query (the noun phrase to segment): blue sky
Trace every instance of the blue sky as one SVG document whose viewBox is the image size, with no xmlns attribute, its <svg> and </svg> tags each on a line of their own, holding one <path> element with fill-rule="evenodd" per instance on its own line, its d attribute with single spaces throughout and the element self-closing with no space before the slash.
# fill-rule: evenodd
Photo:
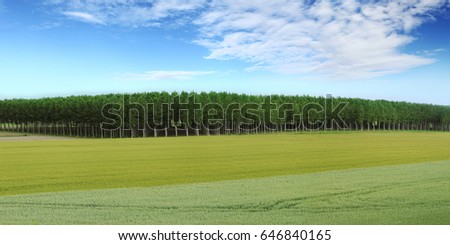
<svg viewBox="0 0 450 245">
<path fill-rule="evenodd" d="M 396 100 L 450 105 L 450 0 L 334 1 L 272 0 L 239 1 L 235 0 L 55 0 L 34 1 L 30 0 L 0 0 L 0 98 L 30 98 L 65 95 L 157 91 L 224 91 L 257 94 L 305 94 L 323 96 L 330 93 L 336 96 Z"/>
</svg>

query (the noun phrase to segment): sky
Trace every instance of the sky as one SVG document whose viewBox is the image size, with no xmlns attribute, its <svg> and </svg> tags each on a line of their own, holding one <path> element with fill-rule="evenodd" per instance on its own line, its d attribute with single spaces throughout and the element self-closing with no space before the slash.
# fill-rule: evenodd
<svg viewBox="0 0 450 245">
<path fill-rule="evenodd" d="M 301 0 L 258 0 L 248 1 L 226 0 L 0 0 L 0 99 L 15 98 L 33 98 L 90 94 L 147 92 L 154 91 L 222 91 L 263 95 L 274 94 L 352 97 L 450 105 L 450 0 L 400 0 L 384 1 L 362 0 L 323 1 Z"/>
</svg>

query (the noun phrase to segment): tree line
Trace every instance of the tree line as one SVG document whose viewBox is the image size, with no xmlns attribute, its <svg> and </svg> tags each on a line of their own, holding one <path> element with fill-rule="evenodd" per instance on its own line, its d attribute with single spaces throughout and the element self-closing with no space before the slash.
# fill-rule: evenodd
<svg viewBox="0 0 450 245">
<path fill-rule="evenodd" d="M 0 101 L 0 130 L 29 133 L 101 138 L 180 136 L 198 135 L 262 133 L 292 131 L 331 130 L 409 130 L 450 131 L 450 107 L 446 106 L 381 100 L 370 100 L 354 98 L 274 95 L 269 96 L 216 92 L 203 93 L 151 92 L 149 93 L 119 94 L 110 94 L 91 96 L 77 96 L 31 99 L 6 99 Z"/>
</svg>

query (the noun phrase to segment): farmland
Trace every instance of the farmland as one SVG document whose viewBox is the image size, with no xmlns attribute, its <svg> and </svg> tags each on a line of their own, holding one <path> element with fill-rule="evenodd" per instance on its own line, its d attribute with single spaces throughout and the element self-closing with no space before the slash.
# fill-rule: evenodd
<svg viewBox="0 0 450 245">
<path fill-rule="evenodd" d="M 326 133 L 295 133 L 228 136 L 123 139 L 94 139 L 0 142 L 0 224 L 330 224 L 450 224 L 449 188 L 450 182 L 450 134 L 439 132 L 330 132 Z"/>
</svg>

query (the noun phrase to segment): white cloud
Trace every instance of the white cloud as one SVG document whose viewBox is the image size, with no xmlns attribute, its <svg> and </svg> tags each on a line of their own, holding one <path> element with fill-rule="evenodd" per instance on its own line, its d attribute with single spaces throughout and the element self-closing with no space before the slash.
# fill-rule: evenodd
<svg viewBox="0 0 450 245">
<path fill-rule="evenodd" d="M 423 53 L 405 53 L 403 47 L 415 41 L 412 31 L 425 22 L 433 19 L 433 14 L 445 5 L 449 5 L 449 0 L 385 0 L 381 1 L 365 0 L 319 0 L 315 1 L 305 0 L 257 0 L 251 1 L 231 0 L 84 0 L 47 0 L 48 4 L 72 17 L 83 21 L 133 27 L 158 26 L 174 23 L 193 23 L 200 33 L 198 38 L 194 42 L 207 48 L 210 52 L 207 59 L 238 59 L 249 63 L 249 70 L 268 70 L 279 73 L 321 75 L 343 78 L 367 78 L 402 72 L 412 68 L 433 63 L 433 59 Z"/>
<path fill-rule="evenodd" d="M 196 22 L 201 28 L 203 36 L 197 43 L 208 48 L 211 52 L 207 59 L 240 59 L 252 64 L 250 70 L 263 69 L 282 73 L 305 74 L 322 74 L 342 78 L 366 78 L 401 72 L 418 66 L 434 63 L 433 59 L 411 54 L 402 53 L 401 48 L 414 41 L 414 37 L 408 33 L 428 19 L 428 15 L 439 8 L 445 1 L 434 0 L 412 1 L 401 0 L 393 1 L 370 1 L 363 3 L 352 0 L 337 1 L 326 0 L 316 1 L 311 5 L 303 1 L 290 0 L 252 1 L 223 0 L 214 2 L 213 7 L 202 15 Z"/>
<path fill-rule="evenodd" d="M 165 71 L 159 70 L 161 71 L 150 71 L 143 73 L 138 74 L 134 73 L 125 74 L 121 76 L 120 75 L 120 79 L 125 80 L 148 80 L 152 81 L 161 80 L 186 80 L 193 79 L 194 77 L 214 74 L 216 72 L 210 71 Z"/>
<path fill-rule="evenodd" d="M 105 24 L 102 20 L 95 16 L 91 14 L 82 12 L 70 11 L 64 11 L 66 12 L 62 12 L 62 14 L 68 17 L 70 17 L 80 21 L 97 24 Z"/>
</svg>

